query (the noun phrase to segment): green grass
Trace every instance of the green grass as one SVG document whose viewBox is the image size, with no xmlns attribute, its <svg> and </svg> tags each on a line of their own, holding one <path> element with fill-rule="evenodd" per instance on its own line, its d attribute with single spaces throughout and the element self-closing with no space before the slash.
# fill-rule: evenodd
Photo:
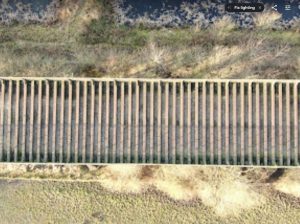
<svg viewBox="0 0 300 224">
<path fill-rule="evenodd" d="M 113 19 L 111 6 L 108 1 L 100 0 L 96 3 L 100 10 L 100 15 L 98 19 L 91 20 L 88 24 L 82 19 L 88 12 L 82 4 L 74 14 L 72 18 L 49 25 L 37 24 L 13 24 L 9 26 L 0 25 L 0 75 L 5 76 L 38 76 L 43 77 L 47 76 L 108 77 L 144 77 L 193 78 L 300 78 L 300 45 L 299 30 L 275 30 L 258 27 L 252 30 L 244 29 L 239 29 L 227 23 L 206 29 L 198 29 L 194 27 L 172 28 L 148 28 L 142 25 L 131 27 L 117 24 Z"/>
<path fill-rule="evenodd" d="M 0 181 L 0 215 L 1 223 L 66 223 L 164 223 L 222 223 L 226 224 L 243 223 L 268 223 L 277 224 L 278 223 L 297 224 L 300 218 L 300 209 L 299 204 L 291 202 L 283 195 L 274 195 L 272 199 L 265 205 L 258 208 L 248 210 L 244 212 L 239 216 L 229 216 L 225 218 L 220 217 L 214 214 L 214 211 L 207 207 L 197 200 L 190 203 L 177 202 L 172 200 L 158 192 L 152 191 L 142 194 L 133 195 L 114 193 L 109 192 L 103 189 L 99 183 L 95 182 L 28 181 L 23 181 L 15 180 L 10 182 L 6 181 Z"/>
</svg>

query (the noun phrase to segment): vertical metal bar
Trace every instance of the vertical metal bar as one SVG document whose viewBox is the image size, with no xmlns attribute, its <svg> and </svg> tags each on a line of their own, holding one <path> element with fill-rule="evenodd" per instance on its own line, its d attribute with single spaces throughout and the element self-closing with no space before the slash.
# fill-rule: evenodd
<svg viewBox="0 0 300 224">
<path fill-rule="evenodd" d="M 45 163 L 48 162 L 48 146 L 49 138 L 48 140 L 49 134 L 49 110 L 50 106 L 49 99 L 50 98 L 49 95 L 50 93 L 49 82 L 47 79 L 45 82 L 46 91 L 45 89 L 45 96 L 46 94 L 45 101 L 45 118 L 44 137 L 44 161 Z M 25 105 L 26 107 L 26 104 Z"/>
<path fill-rule="evenodd" d="M 9 81 L 8 94 L 8 103 L 7 108 L 8 106 L 7 123 L 7 129 L 6 131 L 7 135 L 6 144 L 7 158 L 7 162 L 10 162 L 10 158 L 11 144 L 11 123 L 12 105 L 12 89 L 13 85 L 12 84 L 12 80 Z"/>
<path fill-rule="evenodd" d="M 131 162 L 131 149 L 132 137 L 131 139 L 132 131 L 132 83 L 133 82 L 129 81 L 128 86 L 128 141 L 127 158 L 127 162 Z"/>
<path fill-rule="evenodd" d="M 135 146 L 134 159 L 134 163 L 138 163 L 138 159 L 139 143 L 139 116 L 140 112 L 139 107 L 139 96 L 140 94 L 139 83 L 137 80 L 136 85 L 136 98 L 135 102 L 136 106 L 135 117 Z"/>
<path fill-rule="evenodd" d="M 175 164 L 176 162 L 176 130 L 176 107 L 177 91 L 176 87 L 177 83 L 175 82 L 173 82 L 173 108 L 172 113 L 173 111 L 172 118 L 172 149 L 173 149 L 172 156 L 172 163 Z"/>
<path fill-rule="evenodd" d="M 117 148 L 117 115 L 117 98 L 118 88 L 116 80 L 114 83 L 114 87 L 113 104 L 113 139 L 112 162 L 114 163 L 116 162 Z"/>
<path fill-rule="evenodd" d="M 37 144 L 36 148 L 37 154 L 37 162 L 40 162 L 40 158 L 41 152 L 40 154 L 41 142 L 41 131 L 42 113 L 42 81 L 40 80 L 38 84 L 38 108 L 37 125 Z M 17 106 L 18 108 L 18 103 Z"/>
<path fill-rule="evenodd" d="M 34 120 L 34 106 L 35 88 L 35 81 L 31 81 L 31 93 L 30 116 L 30 124 L 29 141 L 30 141 L 29 146 L 29 162 L 33 162 L 33 138 Z"/>
<path fill-rule="evenodd" d="M 2 79 L 1 81 L 1 104 L 0 108 L 1 112 L 0 129 L 0 161 L 3 161 L 4 142 L 4 115 L 5 99 L 5 83 Z"/>
<path fill-rule="evenodd" d="M 203 82 L 202 85 L 202 163 L 205 164 L 206 164 L 206 82 Z"/>
<path fill-rule="evenodd" d="M 260 92 L 259 83 L 256 83 L 256 165 L 260 165 L 260 127 L 261 129 L 260 124 Z"/>
<path fill-rule="evenodd" d="M 187 163 L 190 164 L 191 164 L 191 84 L 189 81 L 187 84 L 188 97 L 187 102 L 187 132 Z"/>
<path fill-rule="evenodd" d="M 121 118 L 120 119 L 121 123 L 120 132 L 120 163 L 123 163 L 124 151 L 124 133 L 125 123 L 124 125 L 125 117 L 124 109 L 125 105 L 125 81 L 121 82 L 121 103 L 120 114 Z"/>
<path fill-rule="evenodd" d="M 92 81 L 90 82 L 91 88 L 91 107 L 90 124 L 90 137 L 89 156 L 90 154 L 89 160 L 91 164 L 94 160 L 94 143 L 95 123 L 94 125 L 95 121 L 95 85 L 94 81 Z"/>
<path fill-rule="evenodd" d="M 222 163 L 222 82 L 218 82 L 218 115 L 218 164 L 221 165 Z"/>
<path fill-rule="evenodd" d="M 276 117 L 275 110 L 275 83 L 272 83 L 271 90 L 271 143 L 272 141 L 271 146 L 272 153 L 271 157 L 272 165 L 275 165 L 276 163 L 275 156 L 276 142 L 275 137 L 276 139 L 276 126 L 275 115 Z"/>
<path fill-rule="evenodd" d="M 249 82 L 248 87 L 248 161 L 249 165 L 251 165 L 253 164 L 252 143 L 253 140 L 252 137 L 253 126 L 252 121 L 253 123 L 252 114 L 252 103 L 253 98 L 252 87 L 252 82 Z"/>
<path fill-rule="evenodd" d="M 22 156 L 21 161 L 24 162 L 25 162 L 26 156 L 26 123 L 27 103 L 27 82 L 25 79 L 23 82 L 23 103 L 22 120 L 22 138 L 21 142 L 22 146 Z M 2 97 L 4 96 L 4 92 L 2 96 Z M 3 103 L 4 103 L 4 99 L 3 98 Z M 3 119 L 3 118 L 4 117 L 0 118 Z M 4 84 L 3 87 L 4 89 Z M 3 93 L 3 88 L 2 91 Z M 2 133 L 1 134 L 2 136 Z"/>
<path fill-rule="evenodd" d="M 282 83 L 280 83 L 278 84 L 279 100 L 279 110 L 278 114 L 279 118 L 279 137 L 278 135 L 279 141 L 279 165 L 283 165 L 283 153 L 282 155 L 283 149 L 283 116 L 283 98 L 282 87 Z"/>
<path fill-rule="evenodd" d="M 277 144 L 276 143 L 276 117 L 277 117 L 276 110 L 277 105 L 276 100 L 276 88 L 274 83 L 270 87 L 270 96 L 271 100 L 270 104 L 271 108 L 268 108 L 268 83 L 263 83 L 263 96 L 261 99 L 260 84 L 256 83 L 255 87 L 256 99 L 256 107 L 255 114 L 256 122 L 255 122 L 257 126 L 255 130 L 255 140 L 257 144 L 256 152 L 257 164 L 261 163 L 260 162 L 260 154 L 261 146 L 263 146 L 263 152 L 261 152 L 264 158 L 264 165 L 267 165 L 271 160 L 273 165 L 276 161 L 276 155 L 275 153 Z M 283 144 L 285 136 L 282 129 L 282 126 L 287 125 L 286 139 L 287 137 L 287 166 L 295 159 L 295 163 L 298 158 L 299 136 L 298 118 L 299 108 L 298 97 L 298 92 L 297 85 L 292 84 L 294 89 L 290 90 L 291 84 L 289 83 L 286 84 L 286 93 L 283 93 L 283 84 L 281 83 L 278 88 L 279 94 L 279 115 L 278 113 L 279 119 L 279 133 L 278 137 L 279 145 L 278 143 L 279 151 L 279 155 L 280 163 L 283 164 L 283 160 L 285 153 L 283 150 Z M 41 159 L 40 154 L 41 156 L 40 147 L 41 141 L 39 135 L 41 135 L 41 122 L 39 122 L 42 118 L 43 113 L 41 113 L 41 110 L 44 109 L 41 102 L 42 98 L 42 92 L 44 92 L 43 88 L 42 81 L 32 81 L 30 99 L 30 120 L 29 139 L 28 137 L 29 145 L 29 160 L 33 161 L 35 156 L 33 152 L 37 151 L 37 155 L 36 160 L 38 161 Z M 190 128 L 191 122 L 195 122 L 195 158 L 197 153 L 197 144 L 199 144 L 196 139 L 197 139 L 198 129 L 198 123 L 199 115 L 196 109 L 198 107 L 197 92 L 196 90 L 195 92 L 195 110 L 195 121 L 191 119 L 191 108 L 192 104 L 190 101 L 192 92 L 191 91 L 191 84 L 188 82 L 187 91 L 188 96 L 187 101 L 187 115 L 185 119 L 184 98 L 181 94 L 180 107 L 180 112 L 184 111 L 180 115 L 180 124 L 182 125 L 180 131 L 180 143 L 181 151 L 185 150 L 184 149 L 184 145 L 185 141 L 184 139 L 186 133 L 188 138 L 186 144 L 187 150 L 188 160 L 191 160 L 191 150 L 194 146 L 192 146 L 192 141 L 190 138 Z M 225 118 L 227 118 L 227 113 L 229 117 L 229 109 L 226 113 L 227 106 L 227 102 L 229 106 L 229 98 L 231 97 L 226 97 L 225 108 L 222 108 L 222 84 L 218 83 L 217 87 L 218 99 L 217 114 L 215 114 L 214 101 L 214 88 L 212 83 L 210 83 L 210 117 L 210 125 L 211 123 L 210 132 L 210 162 L 213 162 L 214 154 L 213 152 L 214 148 L 214 126 L 212 126 L 214 119 L 213 115 L 217 115 L 216 119 L 218 119 L 218 143 L 217 147 L 218 151 L 218 163 L 222 163 L 221 159 L 222 157 L 222 117 L 221 115 L 222 109 L 225 109 Z M 249 130 L 247 138 L 248 138 L 249 159 L 249 163 L 252 163 L 251 158 L 252 138 L 251 134 L 253 114 L 252 111 L 252 100 L 251 85 L 249 82 L 248 97 L 248 115 L 246 115 L 245 106 L 245 84 L 241 83 L 241 88 L 240 92 L 241 96 L 241 106 L 239 110 L 237 107 L 237 102 L 233 103 L 233 111 L 236 111 L 236 113 L 241 113 L 241 153 L 241 164 L 243 165 L 245 162 L 245 135 L 245 116 L 248 117 L 247 121 Z M 56 115 L 55 109 L 57 110 L 55 103 L 57 99 L 57 91 L 57 81 L 54 81 L 53 108 L 53 132 L 52 139 L 55 143 L 51 143 L 53 151 L 52 152 L 52 161 L 55 161 L 55 154 L 56 146 L 55 142 L 57 139 L 55 135 L 57 134 L 55 120 L 56 122 L 56 116 L 60 116 L 60 135 L 59 139 L 60 145 L 59 161 L 61 162 L 63 157 L 63 140 L 63 134 L 64 112 L 59 113 L 61 115 Z M 7 117 L 1 117 L 1 120 L 6 120 L 8 125 L 6 135 L 6 139 L 4 145 L 7 150 L 10 145 L 10 141 L 14 141 L 14 146 L 17 146 L 18 142 L 18 138 L 12 139 L 12 135 L 16 136 L 20 133 L 16 133 L 19 125 L 17 122 L 21 123 L 21 119 L 20 121 L 13 120 L 10 114 L 11 114 L 9 107 L 10 103 L 8 101 L 8 108 Z M 165 121 L 163 121 L 165 125 L 165 135 L 166 141 L 164 141 L 165 147 L 167 149 L 169 144 L 168 139 L 169 135 L 168 131 L 170 125 L 168 120 L 169 108 L 170 104 L 168 100 L 170 97 L 170 93 L 167 89 L 169 90 L 171 84 L 166 84 L 166 94 L 164 97 L 166 97 L 166 103 L 164 106 L 165 108 Z M 152 132 L 151 131 L 151 127 L 153 123 L 154 126 L 154 120 L 155 118 L 153 109 L 154 107 L 154 93 L 151 95 L 152 87 L 154 92 L 154 84 L 151 83 L 150 88 L 150 145 L 153 144 L 154 148 L 154 130 L 152 126 Z M 174 84 L 173 92 L 172 97 L 173 102 L 172 119 L 172 127 L 175 131 L 176 127 L 176 85 Z M 176 132 L 172 133 L 172 158 L 175 163 L 176 161 L 176 136 Z M 206 150 L 206 118 L 206 113 L 201 114 L 203 123 L 204 124 L 202 128 L 204 132 L 203 133 L 202 137 L 205 136 L 205 140 L 201 142 L 205 145 L 203 149 Z M 260 143 L 261 139 L 262 130 L 259 130 L 262 128 L 260 123 L 262 120 L 260 117 L 262 113 L 260 111 L 262 104 L 264 108 L 263 122 L 264 126 L 263 130 L 264 134 L 264 142 Z M 145 140 L 147 136 L 145 133 L 146 126 L 144 125 L 147 121 L 147 118 L 145 121 L 145 112 L 143 114 L 143 138 Z M 63 83 L 61 88 L 62 94 L 60 103 L 61 111 L 65 109 L 64 108 Z M 43 129 L 44 136 L 45 140 L 43 143 L 46 152 L 48 145 L 48 143 L 46 139 L 48 135 L 47 131 Z M 268 155 L 268 134 L 269 130 L 271 137 L 271 155 Z M 33 149 L 33 142 L 35 142 L 34 127 L 37 127 L 37 149 Z M 9 123 L 13 121 L 16 128 L 13 133 L 10 133 Z M 35 100 L 35 84 L 38 84 L 38 102 L 34 102 Z M 237 138 L 233 142 L 233 152 L 236 154 L 233 156 L 237 156 L 235 149 L 237 150 Z M 146 158 L 145 147 L 146 143 L 143 141 L 143 163 Z M 122 141 L 122 137 L 125 133 L 122 128 L 120 131 L 121 142 L 124 146 L 124 135 Z M 35 103 L 38 103 L 38 112 L 36 118 L 33 113 L 34 113 Z M 237 96 L 237 92 L 234 94 L 236 86 L 236 82 L 233 86 L 233 101 Z M 203 98 L 203 109 L 207 110 L 206 109 L 207 100 L 205 96 L 205 101 Z M 10 99 L 10 92 L 13 88 L 9 86 L 6 86 L 8 89 L 8 99 Z M 121 121 L 121 127 L 124 127 L 125 118 L 120 117 Z M 67 119 L 73 120 L 71 118 L 72 112 L 70 112 L 71 104 L 71 99 L 69 105 L 69 112 L 70 118 Z M 182 82 L 181 85 L 180 94 L 184 93 L 184 86 Z M 283 94 L 286 94 L 286 105 L 283 105 Z M 238 134 L 240 134 L 236 131 L 238 130 L 233 130 L 233 135 L 235 139 Z M 186 118 L 187 122 L 188 128 L 186 131 L 184 128 L 184 123 Z M 24 133 L 26 133 L 26 114 L 25 117 L 25 121 L 22 121 L 25 125 Z M 294 122 L 293 127 L 294 132 L 290 130 L 291 122 Z M 294 101 L 292 109 L 290 103 L 292 96 Z M 268 128 L 269 123 L 267 122 L 271 122 L 272 129 L 270 131 Z M 168 151 L 166 150 L 165 154 L 166 160 L 169 156 Z M 121 108 L 121 114 L 124 114 L 125 106 Z M 18 152 L 14 151 L 14 160 L 17 160 L 16 156 Z M 233 113 L 233 124 L 239 123 L 235 121 L 235 117 Z M 294 148 L 293 154 L 289 151 L 291 147 L 295 147 Z M 122 90 L 122 85 L 121 90 L 125 92 L 125 82 Z M 10 157 L 11 152 L 7 151 L 7 156 Z M 1 91 L 5 90 L 5 84 L 2 84 L 3 87 Z M 228 85 L 225 89 L 225 94 L 227 89 L 229 93 L 229 88 Z M 291 120 L 290 113 L 293 113 L 293 119 Z M 90 122 L 93 123 L 93 117 L 90 117 Z M 16 84 L 16 89 L 20 88 L 17 82 Z M 145 92 L 143 95 L 143 101 L 145 104 L 144 98 L 145 100 Z M 128 140 L 132 137 L 128 132 Z M 296 139 L 294 143 L 290 143 L 292 139 Z M 148 108 L 144 109 L 145 105 L 143 105 L 143 111 L 146 111 Z M 268 115 L 270 109 L 271 115 L 269 119 Z M 227 137 L 224 145 L 227 146 Z M 5 92 L 1 96 L 2 98 L 4 95 L 6 100 Z M 125 95 L 123 101 L 123 106 L 125 103 Z M 24 109 L 26 113 L 26 100 Z M 284 112 L 286 112 L 286 120 L 284 117 Z M 45 110 L 50 109 L 46 105 Z M 47 121 L 45 121 L 45 126 L 50 125 L 46 123 Z M 226 136 L 227 136 L 227 127 L 225 131 Z M 121 95 L 121 106 L 122 104 L 122 93 Z M 45 111 L 45 119 L 47 120 L 46 115 L 47 114 Z M 70 143 L 72 137 L 70 133 Z M 92 126 L 91 128 L 91 134 L 93 131 Z M 26 83 L 23 88 L 26 89 Z M 24 116 L 22 110 L 22 119 Z M 91 138 L 91 142 L 93 142 L 92 135 Z M 5 109 L 4 105 L 1 110 Z M 15 98 L 11 96 L 11 100 Z M 207 85 L 204 82 L 203 86 Z M 203 91 L 203 96 L 206 95 Z M 263 99 L 263 104 L 260 100 Z M 16 108 L 17 111 L 21 108 Z M 93 99 L 93 92 L 91 96 Z M 45 154 L 45 159 L 47 156 L 45 152 Z M 198 86 L 195 84 L 195 88 Z M 23 106 L 24 104 L 23 100 L 22 98 Z M 4 104 L 4 101 L 0 103 Z M 87 103 L 83 103 L 84 106 Z M 234 126 L 234 129 L 238 126 Z M 86 132 L 83 137 L 86 136 Z M 120 149 L 122 151 L 122 145 Z M 152 147 L 150 146 L 150 152 Z M 15 93 L 20 95 L 20 93 Z M 120 155 L 122 153 L 120 150 Z M 36 121 L 37 118 L 37 123 L 35 123 Z M 127 147 L 130 148 L 130 145 Z M 91 150 L 92 146 L 89 149 Z M 181 153 L 184 155 L 184 152 Z M 15 113 L 19 113 L 19 111 Z M 26 147 L 24 144 L 24 148 Z M 145 82 L 144 87 L 145 89 Z M 47 96 L 46 101 L 47 103 Z M 229 124 L 228 129 L 229 131 Z M 229 150 L 229 143 L 228 148 Z M 47 95 L 47 89 L 46 92 Z M 37 124 L 37 126 L 34 125 Z M 187 131 L 187 133 L 184 132 Z M 153 132 L 153 135 L 151 134 Z M 293 134 L 293 136 L 290 135 Z"/>
<path fill-rule="evenodd" d="M 99 163 L 101 162 L 102 140 L 102 109 L 103 101 L 102 90 L 103 82 L 101 81 L 99 81 L 99 93 L 98 110 L 98 138 L 97 157 L 97 163 Z"/>
<path fill-rule="evenodd" d="M 14 140 L 14 162 L 17 162 L 18 160 L 18 150 L 19 144 L 18 146 L 19 134 L 19 119 L 20 95 L 20 81 L 16 81 L 16 97 L 15 102 L 16 108 L 15 115 L 15 119 Z"/>
<path fill-rule="evenodd" d="M 240 88 L 241 106 L 241 139 L 241 153 L 240 155 L 241 157 L 240 162 L 241 160 L 241 165 L 244 165 L 245 163 L 245 88 L 244 83 L 242 83 L 240 84 Z"/>
<path fill-rule="evenodd" d="M 299 108 L 298 101 L 298 83 L 294 83 L 294 162 L 295 164 L 293 165 L 299 165 L 298 150 L 299 144 L 298 146 L 299 138 L 298 140 L 299 129 L 298 124 L 299 120 L 298 113 L 298 106 Z"/>
<path fill-rule="evenodd" d="M 63 161 L 64 142 L 64 114 L 65 96 L 65 82 L 63 81 L 61 81 L 61 93 L 60 116 L 60 135 L 59 139 L 60 141 L 59 145 L 60 149 L 59 154 L 59 162 L 62 163 Z"/>
<path fill-rule="evenodd" d="M 286 83 L 286 124 L 287 146 L 286 150 L 287 162 L 286 166 L 290 166 L 291 162 L 291 117 L 290 104 L 291 100 L 290 95 L 290 84 L 288 83 Z"/>
<path fill-rule="evenodd" d="M 230 141 L 230 126 L 229 121 L 230 123 L 229 106 L 229 87 L 230 83 L 228 81 L 225 86 L 225 162 L 228 166 L 230 163 L 229 153 Z"/>
<path fill-rule="evenodd" d="M 157 135 L 157 140 L 158 144 L 157 149 L 157 161 L 158 159 L 157 163 L 160 163 L 161 161 L 161 133 L 162 135 L 161 128 L 161 119 L 162 105 L 161 101 L 162 97 L 161 88 L 161 82 L 158 82 L 158 96 L 157 103 L 158 101 L 157 108 L 158 106 L 157 113 L 157 117 L 158 121 L 157 123 L 158 125 L 157 130 L 158 128 Z"/>
<path fill-rule="evenodd" d="M 184 83 L 182 80 L 181 84 L 180 99 L 180 163 L 183 164 L 184 160 Z"/>
<path fill-rule="evenodd" d="M 237 163 L 237 84 L 235 83 L 234 82 L 232 86 L 233 98 L 233 119 L 232 117 L 233 125 L 233 164 L 236 165 Z"/>
<path fill-rule="evenodd" d="M 67 156 L 66 161 L 69 162 L 70 162 L 71 154 L 71 146 L 72 128 L 72 96 L 73 98 L 72 93 L 73 91 L 72 82 L 73 81 L 69 80 L 68 85 L 68 114 L 67 131 Z"/>
<path fill-rule="evenodd" d="M 109 149 L 110 145 L 109 144 L 110 122 L 110 83 L 108 80 L 106 83 L 106 116 L 106 122 L 105 139 L 105 150 L 104 155 L 105 159 L 105 163 L 108 163 L 109 153 Z"/>
<path fill-rule="evenodd" d="M 214 164 L 214 83 L 212 83 L 214 82 L 210 83 L 210 164 Z"/>
<path fill-rule="evenodd" d="M 143 142 L 142 151 L 143 149 L 142 156 L 142 162 L 145 163 L 146 161 L 146 157 L 147 135 L 147 82 L 144 82 L 143 85 Z"/>
<path fill-rule="evenodd" d="M 266 81 L 263 85 L 263 89 L 264 107 L 263 105 L 264 111 L 264 154 L 264 165 L 268 165 L 268 96 L 267 89 L 267 85 Z"/>
<path fill-rule="evenodd" d="M 154 140 L 154 82 L 151 82 L 150 91 L 150 163 L 153 163 L 153 156 Z"/>
<path fill-rule="evenodd" d="M 74 148 L 74 162 L 77 163 L 78 163 L 78 159 L 79 141 L 79 117 L 80 99 L 80 82 L 78 81 L 76 81 L 76 100 L 75 117 L 75 131 Z"/>
<path fill-rule="evenodd" d="M 199 91 L 199 83 L 197 80 L 195 83 L 195 149 L 194 153 L 195 159 L 195 164 L 199 164 L 199 130 L 198 131 L 199 125 Z M 174 125 L 176 128 L 176 121 L 175 119 L 175 125 Z M 175 115 L 175 116 L 173 115 L 174 118 L 176 116 L 176 112 Z"/>
<path fill-rule="evenodd" d="M 165 84 L 165 157 L 165 163 L 168 163 L 168 158 L 169 152 L 168 154 L 169 144 L 169 137 L 168 133 L 169 125 L 169 84 L 167 81 Z"/>
<path fill-rule="evenodd" d="M 86 161 L 86 151 L 87 147 L 86 143 L 87 133 L 87 83 L 88 82 L 84 81 L 83 86 L 83 117 L 82 138 L 82 162 L 85 163 Z"/>
<path fill-rule="evenodd" d="M 52 124 L 53 122 L 52 139 L 52 143 L 51 141 L 52 147 L 52 162 L 55 162 L 55 158 L 56 142 L 56 125 L 57 105 L 57 81 L 54 81 L 53 94 L 53 117 Z"/>
</svg>

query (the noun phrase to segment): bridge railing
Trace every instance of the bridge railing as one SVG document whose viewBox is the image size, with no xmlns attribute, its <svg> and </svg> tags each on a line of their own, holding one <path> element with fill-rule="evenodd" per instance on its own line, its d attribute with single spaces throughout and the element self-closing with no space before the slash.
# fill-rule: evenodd
<svg viewBox="0 0 300 224">
<path fill-rule="evenodd" d="M 191 79 L 182 80 L 160 79 L 113 79 L 49 78 L 0 78 L 0 162 L 73 163 L 148 163 L 236 165 L 271 165 L 284 166 L 299 165 L 300 154 L 299 139 L 299 119 L 300 91 L 299 80 L 213 80 Z"/>
</svg>

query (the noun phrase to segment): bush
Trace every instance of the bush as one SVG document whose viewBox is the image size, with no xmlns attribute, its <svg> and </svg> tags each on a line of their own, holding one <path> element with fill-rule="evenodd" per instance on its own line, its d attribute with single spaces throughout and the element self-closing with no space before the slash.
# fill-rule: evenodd
<svg viewBox="0 0 300 224">
<path fill-rule="evenodd" d="M 95 44 L 104 43 L 116 45 L 120 45 L 129 46 L 134 48 L 141 47 L 145 45 L 147 41 L 147 30 L 142 28 L 134 28 L 124 25 L 118 25 L 114 22 L 113 18 L 109 18 L 108 16 L 104 16 L 98 20 L 93 20 L 87 28 L 86 32 L 82 36 L 82 41 L 87 44 Z"/>
</svg>

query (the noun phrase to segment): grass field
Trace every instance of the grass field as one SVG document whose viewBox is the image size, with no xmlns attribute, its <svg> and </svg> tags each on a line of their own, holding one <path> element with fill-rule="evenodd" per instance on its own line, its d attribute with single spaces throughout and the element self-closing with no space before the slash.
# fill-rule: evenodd
<svg viewBox="0 0 300 224">
<path fill-rule="evenodd" d="M 130 27 L 116 23 L 113 16 L 113 10 L 111 4 L 105 0 L 71 1 L 65 0 L 57 13 L 58 21 L 47 24 L 33 24 L 13 23 L 9 25 L 0 25 L 0 75 L 5 76 L 43 76 L 119 77 L 207 78 L 299 78 L 300 72 L 300 48 L 299 25 L 289 30 L 271 29 L 271 24 L 279 17 L 275 14 L 269 14 L 257 17 L 257 27 L 251 30 L 237 28 L 229 18 L 225 17 L 205 30 L 195 26 L 176 28 L 150 28 L 142 24 Z"/>
<path fill-rule="evenodd" d="M 298 223 L 300 216 L 300 169 L 279 170 L 268 168 L 233 168 L 185 166 L 140 166 L 132 165 L 96 166 L 51 166 L 1 165 L 0 170 L 0 215 L 1 223 L 142 223 L 263 223 Z"/>
</svg>

